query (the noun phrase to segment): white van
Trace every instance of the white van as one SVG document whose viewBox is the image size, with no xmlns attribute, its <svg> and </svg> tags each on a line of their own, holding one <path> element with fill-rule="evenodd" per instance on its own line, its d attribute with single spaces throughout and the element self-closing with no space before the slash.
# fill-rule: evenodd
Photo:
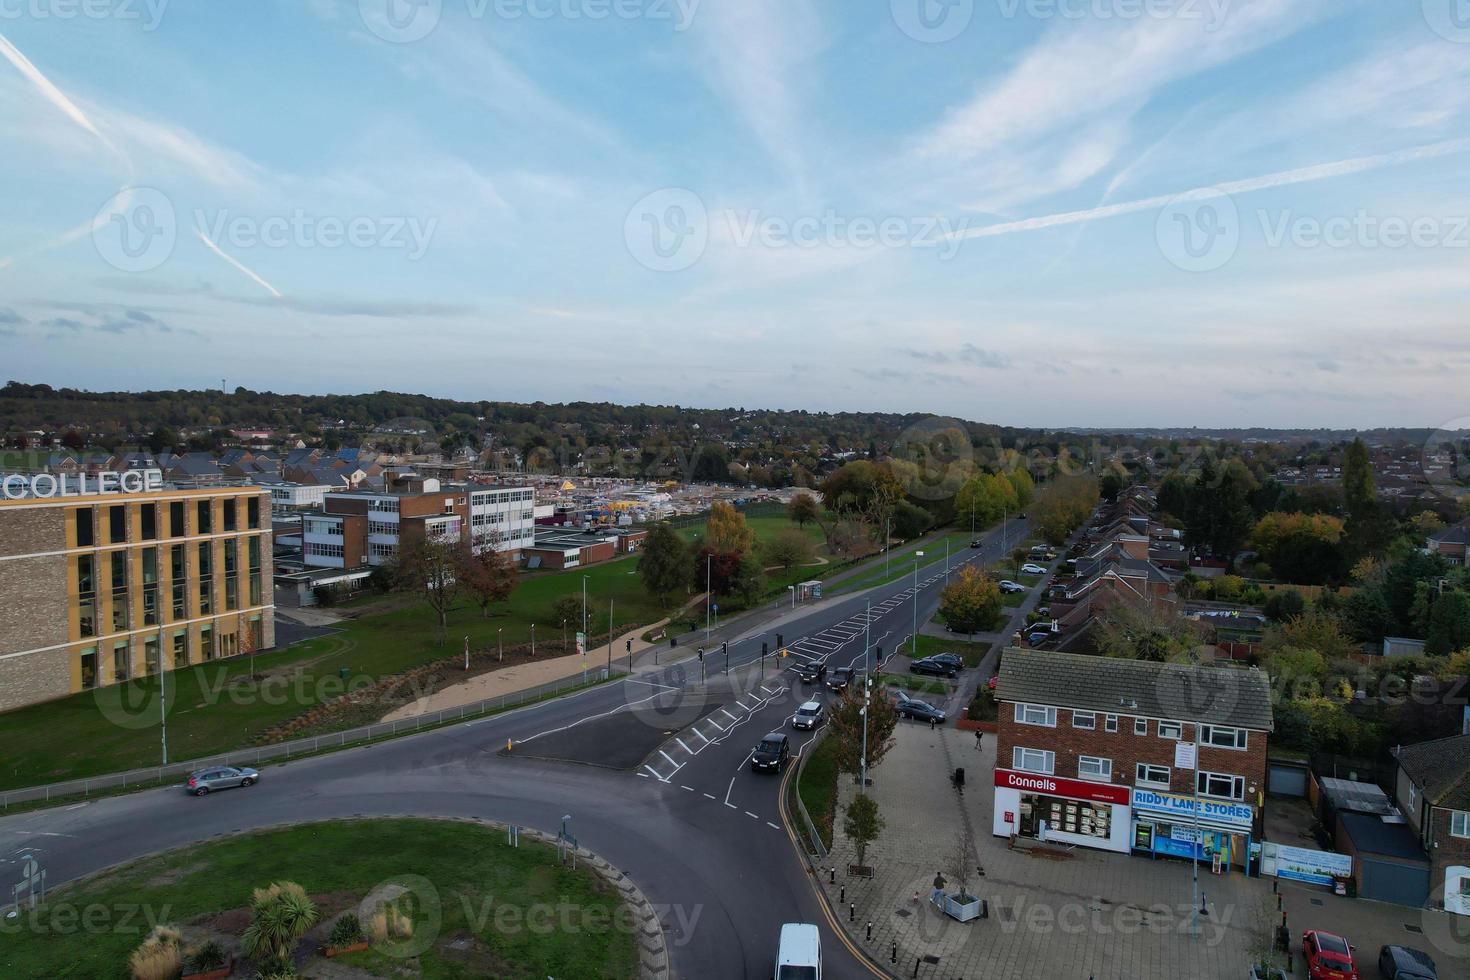
<svg viewBox="0 0 1470 980">
<path fill-rule="evenodd" d="M 822 965 L 819 930 L 815 924 L 787 923 L 782 926 L 778 958 L 774 975 L 775 980 L 819 980 L 822 976 Z"/>
</svg>

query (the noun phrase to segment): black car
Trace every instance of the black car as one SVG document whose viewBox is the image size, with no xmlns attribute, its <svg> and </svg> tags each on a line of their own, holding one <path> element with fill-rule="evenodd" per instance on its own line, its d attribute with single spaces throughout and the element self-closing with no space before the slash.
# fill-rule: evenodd
<svg viewBox="0 0 1470 980">
<path fill-rule="evenodd" d="M 956 654 L 947 652 L 932 655 L 924 659 L 942 663 L 947 663 L 953 666 L 956 672 L 965 668 L 965 663 L 962 657 Z"/>
<path fill-rule="evenodd" d="M 975 538 L 970 541 L 969 547 L 973 549 L 978 549 L 982 547 L 983 543 L 980 538 Z"/>
<path fill-rule="evenodd" d="M 789 758 L 789 740 L 785 734 L 777 732 L 768 734 L 755 749 L 751 758 L 752 769 L 756 771 L 767 770 L 779 772 Z"/>
<path fill-rule="evenodd" d="M 1395 945 L 1384 945 L 1381 950 L 1379 958 L 1379 975 L 1386 980 L 1439 980 L 1434 962 L 1428 955 L 1417 949 Z"/>
<path fill-rule="evenodd" d="M 900 718 L 908 718 L 926 722 L 931 721 L 942 723 L 947 719 L 945 712 L 930 705 L 926 702 L 907 698 L 903 698 L 896 703 L 896 711 Z"/>
<path fill-rule="evenodd" d="M 832 670 L 826 681 L 827 688 L 836 691 L 845 690 L 853 679 L 855 672 L 852 667 L 840 667 Z"/>
<path fill-rule="evenodd" d="M 794 669 L 799 678 L 806 683 L 819 683 L 826 677 L 827 669 L 825 664 L 818 662 L 804 662 L 796 665 Z"/>
<path fill-rule="evenodd" d="M 929 658 L 912 661 L 909 668 L 911 673 L 950 678 L 956 677 L 957 668 L 950 663 Z"/>
</svg>

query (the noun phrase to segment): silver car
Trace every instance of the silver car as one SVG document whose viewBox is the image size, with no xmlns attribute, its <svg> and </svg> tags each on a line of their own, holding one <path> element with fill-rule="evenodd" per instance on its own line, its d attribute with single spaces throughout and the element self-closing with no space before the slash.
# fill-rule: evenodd
<svg viewBox="0 0 1470 980">
<path fill-rule="evenodd" d="M 822 722 L 824 714 L 824 707 L 821 702 L 813 700 L 800 705 L 794 715 L 791 722 L 793 728 L 810 730 L 815 728 Z"/>
<path fill-rule="evenodd" d="M 184 786 L 185 790 L 195 796 L 202 797 L 214 790 L 251 786 L 257 782 L 260 776 L 257 770 L 250 768 L 224 767 L 216 767 L 195 772 L 189 776 Z"/>
</svg>

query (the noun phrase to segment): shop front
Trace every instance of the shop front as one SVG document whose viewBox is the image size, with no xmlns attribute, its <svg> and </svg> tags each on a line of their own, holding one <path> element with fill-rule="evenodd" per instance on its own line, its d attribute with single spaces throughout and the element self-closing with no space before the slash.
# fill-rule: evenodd
<svg viewBox="0 0 1470 980">
<path fill-rule="evenodd" d="M 1255 810 L 1248 804 L 1213 800 L 1135 789 L 1132 793 L 1132 849 L 1137 853 L 1145 853 L 1158 857 L 1175 857 L 1201 860 L 1218 873 L 1225 873 L 1231 868 L 1248 869 L 1252 850 L 1252 834 Z"/>
<path fill-rule="evenodd" d="M 1127 853 L 1130 845 L 1130 796 L 1128 787 L 1001 769 L 995 771 L 995 789 L 993 833 L 1001 837 L 1017 836 Z"/>
</svg>

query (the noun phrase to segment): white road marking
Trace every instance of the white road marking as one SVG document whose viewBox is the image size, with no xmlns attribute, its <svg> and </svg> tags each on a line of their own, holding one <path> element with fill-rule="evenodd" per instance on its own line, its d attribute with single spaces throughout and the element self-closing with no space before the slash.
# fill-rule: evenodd
<svg viewBox="0 0 1470 980">
<path fill-rule="evenodd" d="M 730 722 L 738 722 L 739 720 L 737 717 L 731 714 L 722 707 L 719 711 L 732 721 Z"/>
<path fill-rule="evenodd" d="M 695 789 L 693 787 L 686 785 L 681 785 L 681 788 L 687 791 L 691 792 L 695 792 Z"/>
<path fill-rule="evenodd" d="M 744 811 L 745 814 L 753 819 L 759 819 L 758 815 L 749 811 Z"/>
<path fill-rule="evenodd" d="M 676 771 L 679 764 L 670 756 L 662 750 L 660 748 L 659 754 L 663 756 L 669 763 L 676 766 Z"/>
<path fill-rule="evenodd" d="M 706 744 L 710 744 L 710 740 L 697 728 L 692 728 L 693 733 L 701 738 Z"/>
<path fill-rule="evenodd" d="M 660 774 L 649 765 L 645 765 L 645 767 L 653 777 L 661 782 L 669 782 L 663 778 Z"/>
<path fill-rule="evenodd" d="M 675 741 L 688 753 L 692 755 L 695 754 L 689 747 L 682 739 L 676 736 Z"/>
<path fill-rule="evenodd" d="M 709 800 L 718 802 L 717 798 L 712 795 L 713 794 L 703 793 L 702 795 Z"/>
<path fill-rule="evenodd" d="M 780 831 L 782 828 L 773 822 L 767 821 L 767 825 L 773 829 Z"/>
</svg>

